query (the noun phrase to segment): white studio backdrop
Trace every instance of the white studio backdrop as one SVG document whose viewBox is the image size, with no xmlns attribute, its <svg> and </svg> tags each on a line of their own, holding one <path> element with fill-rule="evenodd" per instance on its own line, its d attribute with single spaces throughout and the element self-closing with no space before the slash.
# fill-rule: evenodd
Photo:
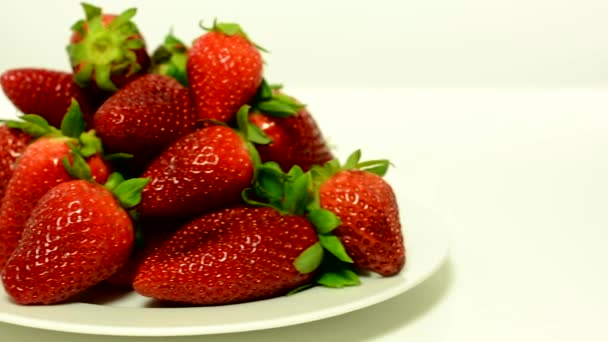
<svg viewBox="0 0 608 342">
<path fill-rule="evenodd" d="M 136 6 L 139 10 L 135 19 L 152 50 L 171 28 L 186 41 L 190 41 L 201 33 L 198 23 L 201 19 L 209 23 L 214 19 L 239 22 L 254 40 L 272 52 L 265 55 L 267 77 L 273 81 L 297 86 L 360 87 L 439 87 L 600 86 L 608 84 L 608 19 L 608 0 L 427 0 L 423 1 L 401 0 L 351 1 L 342 0 L 276 1 L 174 0 L 170 1 L 118 0 L 90 1 L 112 13 Z M 61 69 L 69 68 L 65 51 L 71 24 L 83 15 L 78 0 L 0 0 L 0 34 L 2 45 L 0 72 L 13 67 L 37 66 Z"/>
</svg>

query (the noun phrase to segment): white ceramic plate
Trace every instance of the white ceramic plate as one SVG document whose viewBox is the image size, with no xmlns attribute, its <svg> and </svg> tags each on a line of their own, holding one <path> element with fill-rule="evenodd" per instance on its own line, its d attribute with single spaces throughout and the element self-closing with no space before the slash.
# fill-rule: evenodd
<svg viewBox="0 0 608 342">
<path fill-rule="evenodd" d="M 211 307 L 156 307 L 155 302 L 131 292 L 93 297 L 89 301 L 47 306 L 23 306 L 13 303 L 2 289 L 0 289 L 0 321 L 30 327 L 70 332 L 105 335 L 154 336 L 200 335 L 265 329 L 291 325 L 323 319 L 356 310 L 387 300 L 412 288 L 429 276 L 442 264 L 448 249 L 448 237 L 437 218 L 427 209 L 407 205 L 402 212 L 406 214 L 405 227 L 406 243 L 408 256 L 407 265 L 400 275 L 391 278 L 365 277 L 361 286 L 342 289 L 314 288 L 292 296 L 241 304 Z"/>
<path fill-rule="evenodd" d="M 406 244 L 407 260 L 405 269 L 397 276 L 388 278 L 372 277 L 362 277 L 362 285 L 343 289 L 314 288 L 292 296 L 241 304 L 211 307 L 158 307 L 157 302 L 133 293 L 101 293 L 89 295 L 85 301 L 49 306 L 23 306 L 13 303 L 0 285 L 0 321 L 23 326 L 53 330 L 88 334 L 138 336 L 163 336 L 196 335 L 249 331 L 286 326 L 323 319 L 360 309 L 389 299 L 411 289 L 432 274 L 444 262 L 448 249 L 448 237 L 438 217 L 430 210 L 404 196 L 403 179 L 396 173 L 389 173 L 388 181 L 393 185 L 399 201 Z M 0 101 L 0 117 L 12 117 L 16 110 L 3 97 Z"/>
</svg>

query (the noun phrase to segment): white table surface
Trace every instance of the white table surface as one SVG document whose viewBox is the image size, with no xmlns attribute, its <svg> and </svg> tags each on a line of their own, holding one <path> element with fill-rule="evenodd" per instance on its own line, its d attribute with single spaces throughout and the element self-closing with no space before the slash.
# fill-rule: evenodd
<svg viewBox="0 0 608 342">
<path fill-rule="evenodd" d="M 389 157 L 395 165 L 388 177 L 399 191 L 407 191 L 409 198 L 434 210 L 452 236 L 449 260 L 429 279 L 414 289 L 381 304 L 333 318 L 284 328 L 222 335 L 166 338 L 162 341 L 435 341 L 607 341 L 608 334 L 604 328 L 608 318 L 608 247 L 608 89 L 327 89 L 288 89 L 310 106 L 323 130 L 343 156 L 356 147 L 363 147 L 364 157 Z M 0 341 L 92 341 L 135 342 L 154 338 L 91 336 L 39 330 L 0 323 Z M 348 124 L 341 124 L 348 115 L 351 119 Z"/>
</svg>

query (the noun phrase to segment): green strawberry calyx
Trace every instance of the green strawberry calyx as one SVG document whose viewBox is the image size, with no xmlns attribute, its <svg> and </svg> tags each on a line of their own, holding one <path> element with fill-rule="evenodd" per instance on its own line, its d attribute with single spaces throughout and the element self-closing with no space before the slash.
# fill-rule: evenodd
<svg viewBox="0 0 608 342">
<path fill-rule="evenodd" d="M 68 45 L 67 49 L 72 67 L 77 71 L 74 76 L 74 80 L 80 87 L 86 87 L 94 80 L 99 88 L 114 92 L 118 89 L 111 80 L 111 76 L 116 74 L 129 76 L 139 71 L 141 67 L 137 61 L 137 57 L 135 51 L 144 47 L 144 41 L 140 38 L 138 28 L 131 20 L 135 15 L 137 11 L 134 7 L 123 12 L 106 25 L 103 21 L 103 15 L 100 8 L 82 3 L 87 18 L 77 22 L 72 26 L 72 30 L 83 38 L 78 42 Z"/>
<path fill-rule="evenodd" d="M 4 120 L 8 127 L 13 128 L 20 129 L 26 133 L 31 135 L 35 138 L 46 137 L 64 140 L 71 150 L 70 156 L 63 158 L 62 162 L 68 173 L 75 178 L 80 179 L 92 180 L 91 171 L 85 159 L 97 154 L 103 154 L 103 149 L 101 141 L 95 134 L 95 130 L 85 131 L 86 125 L 83 114 L 77 101 L 72 99 L 70 106 L 63 118 L 59 129 L 50 125 L 43 117 L 37 115 L 31 114 L 22 115 L 18 120 Z"/>
<path fill-rule="evenodd" d="M 266 162 L 258 167 L 257 173 L 251 188 L 245 189 L 242 194 L 244 201 L 251 205 L 271 207 L 284 215 L 292 215 L 305 216 L 317 230 L 318 241 L 302 252 L 294 261 L 294 267 L 301 273 L 309 273 L 320 269 L 314 283 L 330 287 L 340 287 L 360 284 L 359 279 L 352 266 L 353 261 L 346 251 L 340 239 L 331 232 L 341 224 L 340 219 L 331 211 L 320 208 L 318 197 L 315 193 L 315 186 L 312 172 L 305 172 L 298 166 L 293 166 L 286 174 L 276 162 Z M 313 286 L 309 284 L 298 290 Z"/>
<path fill-rule="evenodd" d="M 104 186 L 109 191 L 114 195 L 123 208 L 130 209 L 138 205 L 141 200 L 141 193 L 144 188 L 149 182 L 151 178 L 135 178 L 125 179 L 119 172 L 114 172 L 109 176 L 107 181 Z M 137 212 L 133 211 L 130 216 L 137 217 Z"/>
<path fill-rule="evenodd" d="M 216 17 L 213 22 L 213 26 L 209 28 L 209 27 L 204 26 L 203 21 L 200 21 L 199 26 L 204 30 L 210 32 L 214 32 L 223 34 L 227 36 L 240 36 L 244 38 L 251 44 L 264 53 L 269 51 L 254 42 L 253 42 L 239 24 L 235 23 L 218 22 Z"/>
<path fill-rule="evenodd" d="M 164 42 L 153 53 L 151 58 L 152 64 L 151 72 L 154 73 L 168 76 L 174 78 L 181 84 L 187 88 L 189 85 L 186 68 L 188 47 L 179 39 L 171 31 L 165 38 Z"/>
<path fill-rule="evenodd" d="M 281 86 L 273 85 L 269 84 L 264 78 L 252 102 L 252 112 L 258 112 L 275 117 L 283 118 L 297 115 L 298 111 L 305 107 L 305 105 L 299 103 L 292 98 L 280 92 Z"/>
<path fill-rule="evenodd" d="M 362 154 L 361 150 L 356 150 L 348 157 L 345 163 L 341 165 L 338 159 L 331 160 L 322 165 L 316 165 L 312 167 L 310 171 L 313 175 L 313 177 L 316 187 L 318 187 L 328 179 L 341 171 L 352 170 L 359 170 L 372 173 L 382 177 L 386 174 L 390 165 L 390 161 L 386 159 L 380 159 L 361 162 L 361 156 Z"/>
</svg>

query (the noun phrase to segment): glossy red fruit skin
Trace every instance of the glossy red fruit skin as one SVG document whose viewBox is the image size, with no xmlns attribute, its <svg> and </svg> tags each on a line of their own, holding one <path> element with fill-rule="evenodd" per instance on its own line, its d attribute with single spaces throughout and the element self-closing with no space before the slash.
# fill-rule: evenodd
<svg viewBox="0 0 608 342">
<path fill-rule="evenodd" d="M 318 241 L 315 229 L 305 218 L 291 215 L 282 215 L 274 209 L 263 207 L 234 207 L 224 209 L 198 217 L 180 228 L 181 229 L 144 261 L 137 274 L 134 283 L 135 290 L 141 294 L 155 299 L 201 305 L 213 305 L 237 303 L 279 296 L 313 280 L 314 273 L 300 274 L 292 264 L 300 253 Z"/>
<path fill-rule="evenodd" d="M 97 136 L 101 138 L 104 145 L 109 151 L 129 153 L 145 160 L 160 153 L 162 149 L 182 136 L 195 130 L 197 122 L 197 117 L 190 99 L 189 90 L 170 77 L 161 75 L 148 74 L 141 77 L 121 89 L 109 98 L 96 112 L 94 118 L 95 127 Z"/>
<path fill-rule="evenodd" d="M 397 202 L 393 191 L 389 184 L 381 177 L 365 171 L 355 170 L 340 171 L 322 184 L 319 191 L 321 207 L 335 213 L 343 223 L 332 232 L 340 238 L 347 252 L 354 261 L 355 268 L 375 272 L 385 276 L 390 276 L 399 273 L 405 264 L 405 250 Z"/>
<path fill-rule="evenodd" d="M 188 217 L 240 202 L 241 192 L 251 184 L 254 171 L 253 162 L 242 138 L 231 128 L 224 126 L 213 126 L 200 129 L 181 138 L 164 150 L 147 168 L 142 177 L 151 179 L 142 192 L 142 199 L 137 208 L 142 217 Z"/>
<path fill-rule="evenodd" d="M 30 144 L 24 151 L 6 188 L 5 194 L 0 206 L 0 269 L 4 268 L 6 262 L 17 245 L 22 234 L 25 223 L 38 200 L 48 191 L 56 185 L 73 179 L 65 169 L 61 160 L 66 156 L 70 156 L 70 150 L 64 139 L 42 137 Z M 98 183 L 105 183 L 109 174 L 109 168 L 100 156 L 96 155 L 87 160 L 94 178 Z"/>
<path fill-rule="evenodd" d="M 64 301 L 109 277 L 128 259 L 133 243 L 133 229 L 130 217 L 120 206 L 111 193 L 100 185 L 82 180 L 75 180 L 60 184 L 49 191 L 38 202 L 25 226 L 23 237 L 8 262 L 2 274 L 2 280 L 6 291 L 17 304 L 50 304 Z"/>
<path fill-rule="evenodd" d="M 298 111 L 296 115 L 283 118 L 275 117 L 260 113 L 254 113 L 250 115 L 250 121 L 261 129 L 268 137 L 272 139 L 272 143 L 265 145 L 257 145 L 256 147 L 263 162 L 274 161 L 278 163 L 284 171 L 288 171 L 293 165 L 298 165 L 305 171 L 309 170 L 313 165 L 321 165 L 335 158 L 334 157 L 327 145 L 323 136 L 319 128 L 311 114 L 304 107 Z"/>
<path fill-rule="evenodd" d="M 12 129 L 3 124 L 0 124 L 0 200 L 3 198 L 6 187 L 12 175 L 15 168 L 17 159 L 19 158 L 32 138 L 31 136 L 18 129 Z"/>
<path fill-rule="evenodd" d="M 239 35 L 229 36 L 219 32 L 211 31 L 197 38 L 188 52 L 187 71 L 195 105 L 200 119 L 210 119 L 227 122 L 232 120 L 241 106 L 249 102 L 253 97 L 262 81 L 263 65 L 261 54 L 247 39 Z"/>
<path fill-rule="evenodd" d="M 72 74 L 64 72 L 35 68 L 21 68 L 6 71 L 0 77 L 0 82 L 4 92 L 12 103 L 24 114 L 36 114 L 45 118 L 52 126 L 60 127 L 61 122 L 73 99 L 78 102 L 84 115 L 86 122 L 91 126 L 94 111 L 94 107 L 90 104 L 90 99 L 86 93 L 74 83 Z"/>
<path fill-rule="evenodd" d="M 145 45 L 141 48 L 134 50 L 137 62 L 141 67 L 139 71 L 130 75 L 124 74 L 111 74 L 111 82 L 118 88 L 122 88 L 130 82 L 147 73 L 151 62 L 150 58 L 146 50 L 144 37 L 141 34 L 133 35 L 133 39 L 140 39 Z M 103 100 L 110 95 L 110 94 L 100 89 L 93 87 L 90 91 L 98 104 L 102 104 Z M 104 26 L 106 26 L 115 19 L 118 15 L 110 14 L 102 14 L 102 21 Z M 81 34 L 75 31 L 70 38 L 70 43 L 72 44 L 79 43 L 83 38 Z M 82 67 L 82 65 L 78 65 L 73 68 L 74 73 L 77 73 Z M 84 27 L 86 32 L 88 29 L 88 25 L 85 21 Z"/>
<path fill-rule="evenodd" d="M 126 263 L 115 273 L 104 282 L 114 287 L 118 287 L 128 289 L 132 289 L 134 280 L 137 272 L 140 266 L 146 258 L 150 255 L 172 236 L 183 223 L 179 220 L 150 220 L 139 222 L 140 240 L 135 243 L 135 247 Z"/>
</svg>

